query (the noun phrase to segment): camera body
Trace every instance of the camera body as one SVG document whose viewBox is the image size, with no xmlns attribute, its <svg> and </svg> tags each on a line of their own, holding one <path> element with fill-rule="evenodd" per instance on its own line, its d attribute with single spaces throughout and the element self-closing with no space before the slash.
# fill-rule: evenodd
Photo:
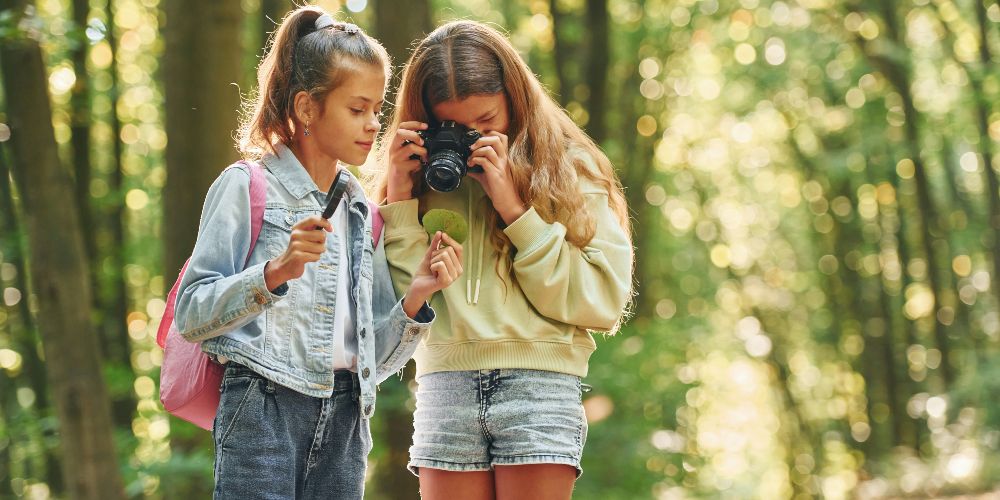
<svg viewBox="0 0 1000 500">
<path fill-rule="evenodd" d="M 427 150 L 427 162 L 423 164 L 423 176 L 428 186 L 439 192 L 449 192 L 458 188 L 463 177 L 467 175 L 468 171 L 477 172 L 482 172 L 481 167 L 467 167 L 467 163 L 471 150 L 471 146 L 482 136 L 479 132 L 452 121 L 443 121 L 438 127 L 417 132 L 424 141 L 424 146 Z"/>
</svg>

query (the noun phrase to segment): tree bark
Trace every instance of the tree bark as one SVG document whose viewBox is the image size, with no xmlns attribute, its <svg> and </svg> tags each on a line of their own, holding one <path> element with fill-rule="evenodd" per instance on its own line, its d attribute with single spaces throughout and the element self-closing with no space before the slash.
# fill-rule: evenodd
<svg viewBox="0 0 1000 500">
<path fill-rule="evenodd" d="M 114 446 L 108 395 L 102 375 L 96 335 L 90 325 L 89 313 L 91 288 L 78 214 L 72 210 L 63 210 L 64 200 L 74 200 L 74 189 L 69 174 L 60 163 L 53 129 L 46 73 L 39 44 L 27 35 L 18 40 L 5 40 L 0 47 L 0 67 L 5 95 L 18 97 L 7 102 L 13 152 L 13 170 L 25 216 L 30 252 L 31 281 L 38 303 L 37 321 L 43 340 L 47 373 L 59 420 L 65 481 L 69 497 L 85 499 L 125 499 L 125 493 Z M 28 2 L 20 0 L 0 0 L 0 9 L 23 13 Z"/>
<path fill-rule="evenodd" d="M 564 107 L 572 100 L 570 80 L 567 69 L 568 49 L 562 28 L 565 21 L 565 16 L 559 8 L 558 0 L 549 0 L 549 8 L 552 21 L 552 33 L 554 45 L 553 50 L 554 65 L 558 83 L 557 101 Z"/>
<path fill-rule="evenodd" d="M 601 143 L 605 138 L 606 130 L 607 75 L 609 70 L 610 52 L 610 42 L 609 37 L 610 23 L 607 0 L 587 0 L 587 22 L 590 39 L 590 51 L 587 68 L 587 80 L 590 90 L 588 101 L 588 112 L 589 118 L 586 129 L 589 134 L 597 143 Z"/>
<path fill-rule="evenodd" d="M 989 23 L 985 6 L 981 0 L 976 0 L 972 2 L 975 7 L 977 24 L 980 40 L 979 54 L 981 67 L 975 72 L 970 72 L 970 82 L 973 90 L 976 120 L 980 135 L 980 151 L 984 161 L 984 172 L 986 181 L 989 216 L 988 221 L 993 239 L 992 245 L 993 277 L 995 282 L 1000 274 L 1000 181 L 998 177 L 995 153 L 992 139 L 989 132 L 989 120 L 991 100 L 985 94 L 984 79 L 995 67 L 989 43 Z M 992 286 L 992 290 L 1000 303 L 1000 286 Z"/>
<path fill-rule="evenodd" d="M 930 192 L 930 187 L 925 163 L 921 155 L 921 142 L 918 124 L 920 117 L 915 107 L 911 87 L 908 63 L 898 61 L 878 52 L 865 41 L 858 38 L 862 51 L 872 63 L 886 78 L 901 98 L 903 107 L 904 131 L 908 156 L 914 164 L 914 181 L 916 189 L 918 211 L 922 223 L 921 244 L 926 261 L 928 281 L 935 298 L 932 317 L 935 343 L 941 354 L 940 372 L 943 391 L 947 391 L 952 385 L 955 379 L 954 369 L 950 355 L 951 347 L 945 327 L 936 317 L 937 312 L 943 304 L 944 284 L 939 264 L 938 253 L 934 247 L 935 231 L 937 227 L 935 220 L 936 210 Z M 885 24 L 889 41 L 898 47 L 904 47 L 905 43 L 900 32 L 895 2 L 888 0 L 881 0 L 879 4 L 881 15 Z"/>
<path fill-rule="evenodd" d="M 109 92 L 111 107 L 109 118 L 113 146 L 109 182 L 109 191 L 116 201 L 108 204 L 109 208 L 101 213 L 104 223 L 110 227 L 113 242 L 104 254 L 112 263 L 107 280 L 100 289 L 104 291 L 103 307 L 105 314 L 102 325 L 105 335 L 115 347 L 108 357 L 126 373 L 134 374 L 131 362 L 131 339 L 128 333 L 126 320 L 128 312 L 128 290 L 124 275 L 126 246 L 125 227 L 127 222 L 124 207 L 124 174 L 122 162 L 123 150 L 120 138 L 121 122 L 118 113 L 118 102 L 121 94 L 118 75 L 117 56 L 117 41 L 114 22 L 114 0 L 108 0 L 106 6 L 107 30 L 106 37 L 111 53 L 111 61 L 109 69 L 111 88 Z M 112 394 L 113 416 L 117 425 L 130 429 L 137 402 L 133 391 L 129 390 L 126 394 Z M 94 266 L 98 265 L 100 261 L 94 260 Z"/>
<path fill-rule="evenodd" d="M 395 91 L 398 87 L 403 65 L 408 61 L 416 42 L 422 38 L 433 29 L 432 10 L 429 0 L 410 1 L 406 3 L 406 8 L 401 8 L 398 2 L 391 0 L 374 0 L 373 7 L 375 12 L 374 23 L 376 35 L 386 49 L 392 59 L 393 64 L 398 70 L 393 72 L 393 76 L 387 90 L 385 111 L 386 117 L 391 111 L 389 103 L 395 102 Z"/>
<path fill-rule="evenodd" d="M 172 0 L 164 3 L 166 21 L 164 31 L 165 45 L 164 72 L 166 132 L 169 139 L 166 149 L 167 177 L 164 193 L 165 284 L 171 284 L 194 246 L 202 206 L 207 189 L 223 168 L 238 158 L 233 136 L 238 123 L 239 91 L 235 83 L 239 77 L 242 48 L 240 39 L 243 11 L 239 0 L 223 0 L 208 2 L 193 0 Z"/>
<path fill-rule="evenodd" d="M 44 361 L 39 354 L 39 340 L 37 334 L 37 327 L 33 321 L 27 298 L 29 291 L 27 266 L 24 257 L 23 231 L 18 222 L 17 212 L 14 201 L 11 174 L 7 160 L 6 144 L 0 144 L 0 234 L 6 235 L 6 240 L 2 242 L 3 259 L 15 267 L 14 287 L 22 292 L 22 298 L 15 307 L 9 307 L 8 331 L 14 348 L 22 357 L 22 371 L 16 378 L 23 378 L 35 395 L 35 403 L 32 409 L 39 415 L 51 415 L 54 411 L 46 380 Z M 60 496 L 64 491 L 64 485 L 59 458 L 53 450 L 46 450 L 44 460 L 46 464 L 46 480 L 54 496 Z M 10 398 L 16 404 L 15 391 L 10 391 Z M 11 404 L 8 410 L 16 407 Z M 10 404 L 5 400 L 4 405 Z"/>
<path fill-rule="evenodd" d="M 92 228 L 93 220 L 89 194 L 92 175 L 92 168 L 90 158 L 90 126 L 91 122 L 89 84 L 89 76 L 86 63 L 89 45 L 84 34 L 87 24 L 90 3 L 86 0 L 72 0 L 73 19 L 77 29 L 77 38 L 70 54 L 76 79 L 71 92 L 71 147 L 75 173 L 76 201 L 82 227 Z M 84 237 L 85 248 L 89 261 L 93 263 L 97 254 L 95 231 L 87 231 Z M 92 267 L 92 281 L 97 282 L 94 278 L 97 269 Z"/>
</svg>

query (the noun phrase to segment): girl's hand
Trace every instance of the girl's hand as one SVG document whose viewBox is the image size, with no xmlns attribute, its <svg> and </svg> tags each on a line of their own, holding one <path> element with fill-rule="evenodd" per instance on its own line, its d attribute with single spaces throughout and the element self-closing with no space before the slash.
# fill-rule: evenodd
<svg viewBox="0 0 1000 500">
<path fill-rule="evenodd" d="M 302 220 L 293 226 L 289 243 L 284 253 L 277 258 L 267 262 L 264 271 L 265 284 L 269 290 L 273 290 L 290 280 L 299 278 L 304 272 L 305 264 L 309 262 L 316 262 L 326 250 L 326 232 L 332 232 L 333 227 L 330 222 L 319 215 L 313 215 Z"/>
<path fill-rule="evenodd" d="M 423 260 L 414 274 L 409 289 L 405 295 L 403 306 L 404 311 L 410 318 L 414 318 L 424 303 L 428 301 L 434 293 L 445 288 L 458 279 L 463 272 L 462 261 L 462 246 L 444 233 L 437 231 L 434 236 Z"/>
<path fill-rule="evenodd" d="M 395 134 L 392 135 L 389 151 L 387 198 L 388 203 L 411 199 L 414 186 L 415 174 L 419 173 L 421 166 L 421 161 L 427 161 L 427 150 L 423 147 L 424 141 L 416 131 L 428 129 L 427 123 L 412 121 L 401 123 Z"/>
<path fill-rule="evenodd" d="M 515 188 L 512 172 L 509 167 L 508 154 L 508 137 L 500 132 L 492 131 L 482 137 L 472 145 L 472 152 L 469 157 L 468 166 L 480 166 L 484 171 L 480 173 L 470 171 L 468 175 L 480 183 L 504 222 L 509 225 L 519 218 L 528 209 Z"/>
</svg>

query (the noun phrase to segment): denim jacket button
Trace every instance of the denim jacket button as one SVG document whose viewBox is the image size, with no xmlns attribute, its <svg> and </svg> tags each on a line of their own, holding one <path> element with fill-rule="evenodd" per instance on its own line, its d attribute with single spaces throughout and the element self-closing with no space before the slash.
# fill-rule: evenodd
<svg viewBox="0 0 1000 500">
<path fill-rule="evenodd" d="M 290 225 L 293 225 L 294 221 L 294 219 L 291 214 L 287 214 L 285 218 L 285 222 Z"/>
<path fill-rule="evenodd" d="M 360 332 L 360 336 L 361 338 L 365 338 L 367 333 L 365 328 L 362 328 Z"/>
<path fill-rule="evenodd" d="M 370 416 L 372 412 L 372 404 L 371 406 L 370 404 L 365 406 L 364 411 L 365 416 Z"/>
<path fill-rule="evenodd" d="M 369 377 L 370 373 L 370 372 L 369 368 L 364 368 L 362 372 L 362 378 L 366 379 Z"/>
</svg>

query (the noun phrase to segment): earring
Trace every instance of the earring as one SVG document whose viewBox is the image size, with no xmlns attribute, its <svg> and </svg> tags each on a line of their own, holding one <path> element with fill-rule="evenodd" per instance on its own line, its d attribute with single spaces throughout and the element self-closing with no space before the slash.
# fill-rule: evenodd
<svg viewBox="0 0 1000 500">
<path fill-rule="evenodd" d="M 310 136 L 309 126 L 308 121 L 307 123 L 304 130 L 304 135 L 306 136 Z"/>
</svg>

